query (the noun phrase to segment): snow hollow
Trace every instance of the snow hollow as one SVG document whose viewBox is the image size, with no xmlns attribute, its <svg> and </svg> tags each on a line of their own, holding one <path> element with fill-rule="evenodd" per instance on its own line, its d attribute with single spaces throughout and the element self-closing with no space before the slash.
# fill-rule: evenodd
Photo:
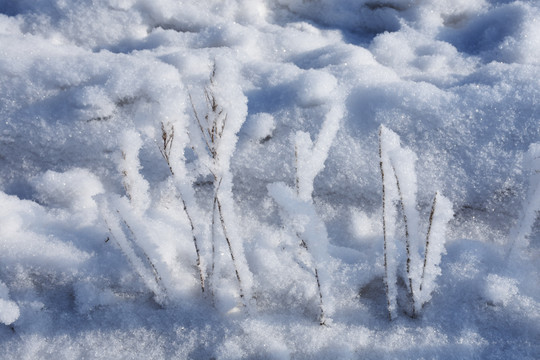
<svg viewBox="0 0 540 360">
<path fill-rule="evenodd" d="M 536 0 L 452 0 L 207 0 L 203 1 L 143 0 L 0 0 L 0 358 L 14 359 L 539 359 L 540 347 L 540 6 Z"/>
</svg>

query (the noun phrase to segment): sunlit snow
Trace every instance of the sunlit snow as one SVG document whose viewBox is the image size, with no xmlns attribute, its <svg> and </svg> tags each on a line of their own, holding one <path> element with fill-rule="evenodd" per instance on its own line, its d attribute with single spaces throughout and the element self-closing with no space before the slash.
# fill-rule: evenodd
<svg viewBox="0 0 540 360">
<path fill-rule="evenodd" d="M 202 1 L 144 0 L 0 0 L 0 359 L 540 359 L 540 6 L 536 0 L 425 0 L 208 0 Z"/>
</svg>

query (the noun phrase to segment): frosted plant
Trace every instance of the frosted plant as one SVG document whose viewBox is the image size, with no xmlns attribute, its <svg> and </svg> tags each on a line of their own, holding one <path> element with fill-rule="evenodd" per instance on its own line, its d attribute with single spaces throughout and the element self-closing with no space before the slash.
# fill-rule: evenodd
<svg viewBox="0 0 540 360">
<path fill-rule="evenodd" d="M 535 143 L 530 145 L 529 149 L 525 157 L 525 167 L 529 177 L 528 184 L 529 188 L 528 193 L 523 202 L 522 208 L 519 220 L 510 232 L 511 247 L 509 252 L 509 256 L 515 256 L 528 247 L 529 243 L 529 236 L 540 209 L 540 143 Z"/>
<path fill-rule="evenodd" d="M 158 146 L 161 153 L 167 164 L 180 198 L 183 208 L 184 213 L 191 227 L 192 237 L 197 259 L 196 263 L 198 270 L 201 289 L 203 294 L 205 291 L 205 279 L 201 257 L 201 253 L 192 211 L 197 208 L 194 191 L 192 185 L 193 181 L 188 175 L 185 165 L 184 149 L 188 141 L 186 131 L 178 132 L 175 133 L 175 125 L 170 123 L 167 124 L 161 123 L 161 138 L 162 142 Z"/>
<path fill-rule="evenodd" d="M 122 175 L 122 180 L 126 193 L 127 198 L 111 197 L 98 197 L 98 204 L 102 216 L 111 235 L 127 258 L 131 265 L 149 289 L 154 293 L 156 302 L 163 306 L 167 300 L 166 288 L 163 284 L 157 269 L 149 254 L 152 250 L 149 243 L 144 241 L 150 239 L 145 225 L 146 221 L 144 216 L 150 206 L 151 200 L 149 192 L 149 184 L 140 173 L 139 151 L 142 146 L 142 141 L 138 133 L 133 130 L 125 130 L 120 137 L 121 156 L 116 163 Z"/>
<path fill-rule="evenodd" d="M 174 269 L 178 266 L 177 257 L 168 250 L 173 245 L 165 240 L 179 236 L 177 232 L 167 231 L 161 221 L 154 221 L 149 210 L 151 203 L 148 183 L 140 173 L 139 153 L 143 143 L 138 132 L 134 130 L 125 130 L 120 137 L 120 144 L 121 156 L 117 160 L 117 166 L 122 176 L 122 180 L 126 193 L 125 197 L 110 196 L 100 200 L 100 207 L 101 213 L 113 238 L 119 246 L 138 275 L 142 278 L 145 284 L 155 295 L 156 302 L 164 306 L 171 297 L 171 290 L 180 291 L 188 291 L 190 281 L 186 279 L 181 280 Z M 172 184 L 176 190 L 182 209 L 181 213 L 186 217 L 190 225 L 199 274 L 200 289 L 204 293 L 205 286 L 200 253 L 193 220 L 188 210 L 187 202 L 191 203 L 191 209 L 195 209 L 196 205 L 190 179 L 185 168 L 182 146 L 172 146 L 175 138 L 175 127 L 171 124 L 166 125 L 161 123 L 161 132 L 163 144 L 159 148 L 169 167 L 171 174 Z M 185 139 L 180 139 L 179 144 L 186 143 Z"/>
<path fill-rule="evenodd" d="M 208 85 L 204 90 L 204 95 L 207 108 L 203 116 L 196 108 L 193 98 L 190 97 L 194 115 L 203 141 L 201 145 L 195 147 L 199 160 L 211 172 L 213 187 L 212 214 L 212 264 L 210 272 L 214 290 L 218 290 L 220 285 L 216 282 L 216 274 L 226 278 L 225 269 L 226 265 L 217 260 L 217 254 L 228 252 L 234 268 L 234 274 L 238 284 L 239 295 L 243 306 L 247 306 L 251 296 L 252 274 L 248 266 L 239 232 L 236 226 L 237 222 L 232 191 L 232 174 L 230 170 L 230 161 L 236 147 L 237 135 L 247 115 L 246 99 L 237 83 L 237 70 L 232 62 L 222 59 L 218 65 L 214 64 Z M 218 242 L 218 225 L 225 244 Z M 224 303 L 229 301 L 220 296 Z M 222 294 L 228 291 L 223 289 Z M 226 247 L 222 252 L 221 247 Z"/>
<path fill-rule="evenodd" d="M 384 243 L 384 253 L 385 283 L 387 299 L 387 304 L 390 320 L 397 316 L 397 275 L 398 255 L 395 236 L 396 228 L 397 210 L 393 203 L 399 196 L 396 183 L 391 177 L 393 173 L 388 151 L 399 147 L 399 138 L 395 133 L 387 131 L 382 125 L 379 130 L 379 146 L 380 168 L 382 179 L 382 210 L 383 214 L 382 218 Z"/>
<path fill-rule="evenodd" d="M 420 284 L 419 289 L 419 299 L 417 311 L 426 303 L 431 299 L 431 295 L 435 287 L 435 281 L 437 276 L 441 274 L 439 264 L 441 260 L 441 256 L 445 253 L 445 236 L 448 223 L 453 216 L 452 204 L 448 199 L 436 192 L 433 202 L 430 214 L 424 252 L 424 259 Z"/>
<path fill-rule="evenodd" d="M 328 316 L 333 311 L 329 308 L 333 305 L 328 302 L 330 295 L 328 291 L 329 279 L 324 266 L 328 260 L 327 248 L 328 246 L 328 235 L 324 224 L 317 215 L 312 202 L 304 201 L 300 199 L 296 191 L 283 183 L 273 183 L 268 185 L 268 190 L 269 194 L 281 208 L 283 212 L 282 217 L 286 226 L 296 233 L 301 245 L 307 253 L 307 258 L 304 262 L 306 267 L 312 269 L 316 282 L 319 300 L 319 309 L 318 320 L 321 325 L 327 324 Z"/>
<path fill-rule="evenodd" d="M 284 211 L 283 218 L 292 227 L 300 241 L 300 245 L 307 251 L 311 258 L 311 264 L 305 264 L 313 270 L 319 296 L 319 324 L 324 325 L 328 319 L 327 318 L 333 311 L 333 305 L 330 301 L 331 297 L 328 289 L 330 280 L 324 265 L 328 262 L 328 235 L 324 224 L 317 215 L 312 198 L 314 180 L 318 173 L 323 169 L 332 143 L 339 128 L 339 124 L 344 112 L 342 105 L 338 103 L 332 105 L 326 116 L 315 143 L 311 139 L 309 134 L 301 131 L 297 132 L 295 138 L 295 158 L 296 164 L 295 183 L 296 187 L 295 191 L 282 183 L 275 183 L 268 186 L 269 193 Z"/>
<path fill-rule="evenodd" d="M 155 266 L 146 253 L 142 256 L 146 262 L 146 264 L 137 253 L 134 232 L 128 224 L 122 217 L 119 210 L 112 210 L 110 203 L 112 202 L 118 205 L 119 201 L 116 201 L 103 195 L 96 196 L 96 198 L 101 214 L 108 228 L 109 232 L 118 245 L 121 250 L 134 270 L 141 278 L 146 286 L 154 295 L 155 301 L 163 307 L 167 301 L 167 295 L 165 287 L 163 287 L 160 276 Z"/>
<path fill-rule="evenodd" d="M 299 198 L 305 201 L 311 201 L 312 197 L 314 180 L 318 173 L 324 169 L 324 164 L 328 156 L 330 148 L 339 128 L 340 119 L 343 117 L 343 108 L 338 105 L 332 106 L 327 114 L 315 143 L 313 143 L 308 133 L 302 131 L 298 131 L 295 136 L 296 186 Z"/>
<path fill-rule="evenodd" d="M 149 208 L 151 201 L 149 193 L 149 184 L 142 176 L 139 171 L 141 167 L 139 159 L 139 152 L 142 145 L 142 141 L 139 134 L 133 130 L 126 130 L 120 137 L 121 158 L 117 162 L 118 169 L 122 175 L 122 180 L 126 194 L 129 199 L 133 209 L 138 215 L 143 215 Z"/>
<path fill-rule="evenodd" d="M 383 222 L 385 281 L 389 319 L 397 317 L 397 283 L 399 255 L 396 242 L 399 237 L 396 233 L 397 212 L 396 205 L 400 206 L 402 212 L 405 235 L 406 267 L 406 284 L 412 303 L 412 316 L 415 317 L 430 298 L 435 285 L 435 277 L 440 274 L 439 265 L 444 248 L 446 225 L 453 216 L 452 205 L 450 201 L 440 194 L 436 193 L 431 210 L 426 238 L 424 246 L 424 259 L 420 255 L 420 245 L 419 214 L 416 208 L 417 182 L 415 170 L 416 156 L 410 149 L 401 147 L 399 136 L 382 125 L 379 130 L 379 145 L 380 167 L 382 183 Z"/>
</svg>

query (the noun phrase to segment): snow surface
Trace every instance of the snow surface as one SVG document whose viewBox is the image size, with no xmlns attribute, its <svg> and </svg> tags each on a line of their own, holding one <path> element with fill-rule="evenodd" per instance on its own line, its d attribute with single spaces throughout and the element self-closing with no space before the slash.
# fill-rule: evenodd
<svg viewBox="0 0 540 360">
<path fill-rule="evenodd" d="M 194 1 L 150 0 L 0 0 L 0 357 L 8 359 L 162 359 L 166 358 L 225 359 L 256 358 L 285 359 L 540 359 L 540 240 L 538 159 L 540 155 L 540 6 L 536 0 L 384 0 L 216 0 Z M 391 188 L 394 240 L 392 270 L 396 272 L 394 319 L 389 321 L 385 277 L 382 220 L 382 188 L 378 146 L 380 125 L 395 134 L 402 151 L 388 157 L 405 185 L 402 208 L 397 189 Z M 430 212 L 435 192 L 441 193 L 441 214 L 434 220 L 432 237 L 441 239 L 426 265 L 428 287 L 421 296 L 422 308 L 414 319 L 407 315 L 406 259 L 403 211 L 412 219 L 414 259 L 423 259 Z M 211 137 L 213 118 L 220 118 L 215 156 L 208 152 L 201 130 Z M 322 327 L 318 322 L 320 295 L 330 318 Z M 166 150 L 164 132 L 174 137 Z M 314 264 L 319 269 L 320 285 L 314 279 Z M 216 193 L 223 208 L 217 211 Z"/>
</svg>

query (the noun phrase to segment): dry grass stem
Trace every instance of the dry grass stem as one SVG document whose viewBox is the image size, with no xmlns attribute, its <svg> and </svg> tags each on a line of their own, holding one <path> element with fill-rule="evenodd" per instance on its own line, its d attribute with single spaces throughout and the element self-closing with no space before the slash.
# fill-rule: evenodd
<svg viewBox="0 0 540 360">
<path fill-rule="evenodd" d="M 299 233 L 296 234 L 300 241 L 300 246 L 304 248 L 312 258 L 313 268 L 315 279 L 316 280 L 319 297 L 319 316 L 318 320 L 320 325 L 326 325 L 323 297 L 321 287 L 317 266 L 310 252 L 307 244 L 304 239 L 303 240 Z M 300 183 L 298 169 L 298 148 L 295 143 L 295 168 L 296 172 L 295 181 L 297 196 L 301 195 L 300 194 Z"/>
<path fill-rule="evenodd" d="M 412 301 L 412 318 L 416 317 L 416 312 L 414 292 L 412 275 L 411 274 L 411 254 L 410 237 L 408 224 L 408 220 L 406 215 L 404 203 L 399 178 L 395 169 L 393 165 L 392 167 L 400 200 L 400 205 L 402 213 L 404 223 L 406 246 L 406 252 L 407 256 L 406 265 L 406 269 L 408 280 L 408 284 L 411 297 Z"/>
<path fill-rule="evenodd" d="M 170 172 L 173 177 L 175 175 L 171 161 L 170 156 L 172 148 L 174 137 L 174 126 L 170 124 L 167 128 L 163 122 L 161 123 L 162 137 L 162 146 L 158 146 L 159 149 L 168 166 Z M 198 269 L 200 281 L 201 289 L 202 293 L 206 292 L 205 291 L 205 280 L 203 271 L 202 267 L 200 251 L 196 235 L 194 223 L 190 214 L 187 207 L 184 197 L 180 191 L 180 199 L 182 203 L 183 209 L 189 222 L 191 228 L 192 236 L 193 241 L 196 253 L 196 264 Z"/>
<path fill-rule="evenodd" d="M 214 190 L 212 212 L 212 263 L 210 276 L 213 276 L 215 267 L 216 235 L 215 228 L 216 222 L 216 210 L 221 226 L 223 235 L 225 239 L 233 264 L 236 278 L 238 283 L 239 293 L 243 305 L 246 306 L 243 285 L 234 253 L 226 223 L 223 213 L 221 201 L 219 197 L 219 192 L 223 176 L 223 169 L 220 169 L 219 156 L 219 148 L 227 123 L 227 114 L 218 101 L 213 90 L 216 73 L 215 63 L 209 79 L 209 86 L 204 88 L 204 94 L 206 105 L 208 110 L 205 115 L 201 117 L 195 106 L 192 96 L 189 93 L 189 97 L 193 113 L 205 145 L 206 150 L 212 161 L 210 171 L 213 177 Z"/>
<path fill-rule="evenodd" d="M 389 288 L 388 258 L 387 249 L 387 240 L 386 211 L 386 199 L 385 176 L 383 163 L 382 148 L 382 128 L 379 128 L 379 156 L 380 160 L 379 162 L 381 174 L 382 182 L 382 220 L 383 230 L 384 252 L 384 258 L 385 280 L 385 290 L 387 298 L 387 306 L 389 318 L 390 322 L 392 319 L 392 308 L 390 299 Z"/>
<path fill-rule="evenodd" d="M 425 246 L 424 260 L 422 274 L 421 278 L 420 291 L 422 291 L 425 275 L 425 273 L 427 265 L 427 261 L 429 252 L 430 243 L 431 227 L 432 229 L 433 220 L 436 209 L 438 192 L 436 192 L 434 198 L 431 209 L 429 218 L 429 222 L 427 232 Z"/>
</svg>

